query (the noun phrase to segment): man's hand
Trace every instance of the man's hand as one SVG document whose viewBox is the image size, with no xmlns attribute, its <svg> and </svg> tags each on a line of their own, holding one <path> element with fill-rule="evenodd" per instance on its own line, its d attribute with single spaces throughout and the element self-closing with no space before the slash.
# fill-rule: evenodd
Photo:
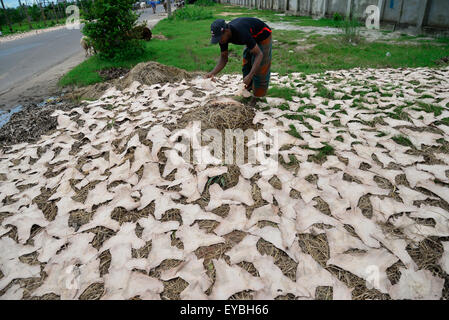
<svg viewBox="0 0 449 320">
<path fill-rule="evenodd" d="M 251 84 L 253 76 L 250 74 L 249 74 L 243 79 L 243 83 L 245 84 L 245 89 L 247 89 L 248 90 Z"/>
<path fill-rule="evenodd" d="M 206 79 L 211 78 L 209 79 L 213 79 L 215 75 L 211 72 L 210 72 L 204 75 L 205 80 Z"/>
</svg>

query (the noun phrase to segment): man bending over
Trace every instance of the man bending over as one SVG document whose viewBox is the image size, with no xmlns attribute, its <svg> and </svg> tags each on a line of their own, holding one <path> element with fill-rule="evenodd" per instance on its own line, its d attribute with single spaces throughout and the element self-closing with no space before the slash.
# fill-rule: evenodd
<svg viewBox="0 0 449 320">
<path fill-rule="evenodd" d="M 222 70 L 226 65 L 228 61 L 228 43 L 246 46 L 243 52 L 243 64 L 242 68 L 243 76 L 243 80 L 246 89 L 253 92 L 253 97 L 250 103 L 255 103 L 257 98 L 265 96 L 269 86 L 272 51 L 272 42 L 271 29 L 262 21 L 256 18 L 243 17 L 232 20 L 228 24 L 222 19 L 217 19 L 211 25 L 211 31 L 212 35 L 211 44 L 220 43 L 221 54 L 219 62 L 211 72 L 206 75 L 207 78 L 212 78 Z"/>
</svg>

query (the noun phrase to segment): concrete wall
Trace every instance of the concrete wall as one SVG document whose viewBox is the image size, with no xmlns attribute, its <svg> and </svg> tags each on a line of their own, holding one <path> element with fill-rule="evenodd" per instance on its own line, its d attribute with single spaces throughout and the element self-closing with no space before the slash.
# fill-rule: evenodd
<svg viewBox="0 0 449 320">
<path fill-rule="evenodd" d="M 381 10 L 381 22 L 390 22 L 405 26 L 428 27 L 432 27 L 445 29 L 449 29 L 449 0 L 217 0 L 218 2 L 238 5 L 250 8 L 267 9 L 301 15 L 324 16 L 333 16 L 336 12 L 344 17 L 349 14 L 355 17 L 362 18 L 366 15 L 364 13 L 368 5 L 377 5 Z"/>
<path fill-rule="evenodd" d="M 428 12 L 427 21 L 423 24 L 432 27 L 449 28 L 449 0 L 432 0 L 431 5 Z"/>
<path fill-rule="evenodd" d="M 376 7 L 379 3 L 379 1 L 377 0 L 360 0 L 358 1 L 353 1 L 352 4 L 352 12 L 355 17 L 362 17 L 366 16 L 365 13 L 366 8 L 371 5 L 376 5 Z"/>
<path fill-rule="evenodd" d="M 403 11 L 400 23 L 412 25 L 416 25 L 418 22 L 418 15 L 420 8 L 421 4 L 421 0 L 402 0 L 405 1 L 403 8 Z"/>
<path fill-rule="evenodd" d="M 334 15 L 332 14 L 338 13 L 342 14 L 344 16 L 346 12 L 347 6 L 347 1 L 335 0 L 328 0 L 328 7 L 327 14 Z"/>
<path fill-rule="evenodd" d="M 318 16 L 323 14 L 324 1 L 322 1 L 314 0 L 313 2 L 312 0 L 311 11 L 312 15 L 314 15 Z"/>
<path fill-rule="evenodd" d="M 406 1 L 404 0 L 385 0 L 386 3 L 385 6 L 383 14 L 383 19 L 386 21 L 394 22 L 398 21 L 400 12 L 400 9 L 403 1 Z"/>
</svg>

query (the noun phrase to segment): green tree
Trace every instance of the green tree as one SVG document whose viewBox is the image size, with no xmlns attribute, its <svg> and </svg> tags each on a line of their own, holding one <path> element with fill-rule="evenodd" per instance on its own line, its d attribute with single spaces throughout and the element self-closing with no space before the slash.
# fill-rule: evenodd
<svg viewBox="0 0 449 320">
<path fill-rule="evenodd" d="M 40 21 L 41 13 L 38 6 L 35 4 L 33 4 L 33 5 L 29 7 L 29 12 L 33 21 Z"/>
<path fill-rule="evenodd" d="M 132 30 L 135 26 L 139 16 L 133 12 L 132 7 L 134 0 L 95 0 L 89 14 L 86 17 L 87 21 L 82 31 L 82 33 L 90 38 L 91 42 L 95 49 L 99 54 L 101 58 L 119 60 L 139 56 L 143 51 L 142 45 L 140 41 L 133 39 L 132 34 Z"/>
<path fill-rule="evenodd" d="M 4 4 L 3 0 L 1 0 L 1 4 L 4 12 L 4 16 L 6 21 L 6 24 L 8 24 L 10 31 L 11 32 L 13 32 L 10 20 L 9 19 L 7 11 Z"/>
</svg>

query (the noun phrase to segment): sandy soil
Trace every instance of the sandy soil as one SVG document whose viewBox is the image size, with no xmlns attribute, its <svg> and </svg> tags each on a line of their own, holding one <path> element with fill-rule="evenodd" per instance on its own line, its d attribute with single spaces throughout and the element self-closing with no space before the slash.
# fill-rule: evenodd
<svg viewBox="0 0 449 320">
<path fill-rule="evenodd" d="M 270 27 L 276 30 L 296 30 L 305 32 L 309 34 L 330 35 L 340 34 L 342 32 L 340 28 L 326 27 L 300 26 L 287 22 L 266 22 Z M 400 30 L 388 33 L 384 33 L 379 30 L 371 30 L 364 28 L 360 28 L 360 35 L 365 39 L 370 42 L 375 41 L 387 41 L 394 40 L 400 38 L 401 34 L 406 33 L 408 31 Z M 411 41 L 406 42 L 401 42 L 401 44 L 416 44 L 421 42 Z M 420 40 L 434 40 L 431 38 L 420 38 Z"/>
<path fill-rule="evenodd" d="M 245 14 L 242 12 L 223 12 L 217 15 L 224 16 L 235 16 Z"/>
</svg>

